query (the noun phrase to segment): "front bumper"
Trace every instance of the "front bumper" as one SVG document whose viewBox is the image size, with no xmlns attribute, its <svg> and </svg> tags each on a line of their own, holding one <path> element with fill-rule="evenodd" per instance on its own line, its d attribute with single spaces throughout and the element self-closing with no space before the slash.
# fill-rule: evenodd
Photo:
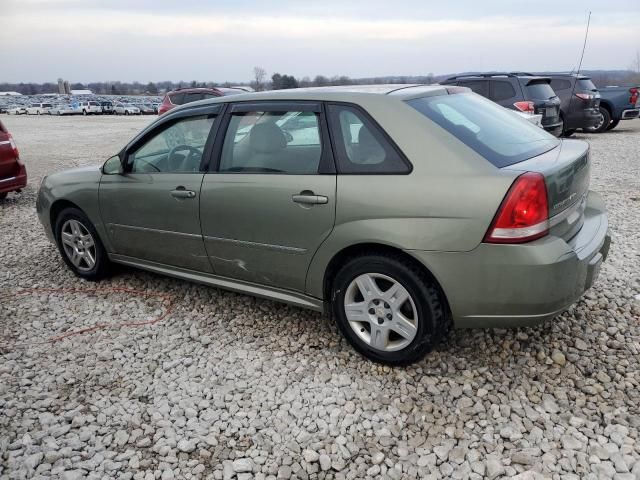
<svg viewBox="0 0 640 480">
<path fill-rule="evenodd" d="M 583 227 L 569 242 L 551 235 L 526 244 L 514 245 L 481 244 L 470 252 L 442 252 L 408 251 L 428 267 L 440 283 L 448 300 L 455 326 L 459 328 L 490 327 L 514 327 L 534 325 L 556 315 L 578 300 L 583 293 L 591 287 L 598 275 L 601 263 L 606 259 L 610 243 L 607 214 L 603 201 L 595 192 L 589 192 Z"/>
<path fill-rule="evenodd" d="M 16 175 L 6 178 L 0 178 L 0 193 L 4 193 L 19 190 L 26 187 L 27 183 L 27 174 L 26 169 L 24 165 L 20 165 L 20 167 Z"/>
</svg>

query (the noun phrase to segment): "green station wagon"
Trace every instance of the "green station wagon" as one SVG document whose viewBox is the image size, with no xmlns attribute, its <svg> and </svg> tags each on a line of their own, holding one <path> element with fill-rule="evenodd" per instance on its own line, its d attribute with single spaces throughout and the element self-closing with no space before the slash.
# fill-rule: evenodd
<svg viewBox="0 0 640 480">
<path fill-rule="evenodd" d="M 449 327 L 518 327 L 550 319 L 577 300 L 593 283 L 610 245 L 607 216 L 602 199 L 589 189 L 590 145 L 578 140 L 560 140 L 497 105 L 459 86 L 386 85 L 305 89 L 241 95 L 201 101 L 178 107 L 157 119 L 101 167 L 80 168 L 50 175 L 42 181 L 36 209 L 50 239 L 56 243 L 66 264 L 78 275 L 89 280 L 104 277 L 113 262 L 330 313 L 354 348 L 372 360 L 395 365 L 418 361 L 440 340 Z"/>
</svg>

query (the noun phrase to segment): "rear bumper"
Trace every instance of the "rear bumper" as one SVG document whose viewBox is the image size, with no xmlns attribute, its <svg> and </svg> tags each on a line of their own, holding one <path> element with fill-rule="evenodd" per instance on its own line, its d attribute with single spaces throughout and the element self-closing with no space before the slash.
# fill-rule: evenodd
<svg viewBox="0 0 640 480">
<path fill-rule="evenodd" d="M 637 109 L 627 109 L 622 111 L 621 116 L 621 120 L 628 120 L 638 118 L 640 115 L 640 109 L 636 108 Z"/>
<path fill-rule="evenodd" d="M 457 328 L 492 327 L 514 327 L 534 325 L 554 316 L 578 300 L 583 293 L 591 287 L 598 275 L 601 263 L 606 259 L 610 243 L 607 214 L 603 201 L 596 193 L 590 191 L 586 207 L 584 223 L 580 231 L 568 242 L 558 237 L 550 236 L 523 245 L 500 245 L 483 243 L 470 252 L 440 252 L 408 251 L 428 267 L 439 281 L 446 295 L 452 312 L 454 323 Z"/>
<path fill-rule="evenodd" d="M 542 128 L 548 132 L 558 137 L 562 134 L 562 122 L 556 122 L 548 124 L 543 123 Z M 544 117 L 543 120 L 544 122 Z"/>
<path fill-rule="evenodd" d="M 0 178 L 0 193 L 4 193 L 19 190 L 26 187 L 27 183 L 27 174 L 25 166 L 21 165 L 16 175 L 4 178 Z"/>
<path fill-rule="evenodd" d="M 593 128 L 599 124 L 600 120 L 600 113 L 598 109 L 592 108 L 587 108 L 571 114 L 567 116 L 566 121 L 567 125 L 565 127 L 566 129 Z"/>
</svg>

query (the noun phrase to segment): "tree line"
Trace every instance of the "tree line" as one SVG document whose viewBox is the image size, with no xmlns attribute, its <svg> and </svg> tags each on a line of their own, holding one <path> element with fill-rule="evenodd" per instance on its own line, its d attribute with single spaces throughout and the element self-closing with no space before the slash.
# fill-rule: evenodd
<svg viewBox="0 0 640 480">
<path fill-rule="evenodd" d="M 292 75 L 276 72 L 269 76 L 264 68 L 256 66 L 253 70 L 253 76 L 251 82 L 234 82 L 168 81 L 142 83 L 138 82 L 126 82 L 114 81 L 110 82 L 70 83 L 71 90 L 88 89 L 97 94 L 105 95 L 158 95 L 178 88 L 195 87 L 214 87 L 251 86 L 255 91 L 342 85 L 354 85 L 404 83 L 432 84 L 450 76 L 444 75 L 435 76 L 431 73 L 415 76 L 389 76 L 358 78 L 353 78 L 343 75 L 331 76 L 317 75 L 312 78 L 308 76 L 297 78 Z M 588 71 L 582 72 L 591 76 L 597 86 L 636 84 L 640 84 L 640 57 L 637 65 L 628 70 L 616 70 Z M 33 95 L 59 92 L 57 83 L 48 82 L 42 83 L 14 83 L 2 82 L 0 86 L 0 91 L 14 91 L 26 95 Z"/>
</svg>

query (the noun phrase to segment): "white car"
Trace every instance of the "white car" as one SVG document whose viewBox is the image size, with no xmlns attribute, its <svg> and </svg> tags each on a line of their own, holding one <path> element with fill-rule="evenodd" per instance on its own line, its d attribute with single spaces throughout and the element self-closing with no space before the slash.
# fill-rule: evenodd
<svg viewBox="0 0 640 480">
<path fill-rule="evenodd" d="M 101 114 L 103 113 L 101 104 L 96 101 L 85 101 L 79 103 L 79 110 L 83 115 L 94 114 Z"/>
<path fill-rule="evenodd" d="M 65 104 L 60 104 L 62 105 L 57 105 L 53 107 L 50 111 L 51 115 L 72 115 L 76 114 L 81 113 L 77 106 Z"/>
<path fill-rule="evenodd" d="M 23 106 L 15 106 L 7 109 L 7 114 L 12 115 L 17 115 L 26 114 L 26 108 Z"/>
<path fill-rule="evenodd" d="M 542 123 L 542 114 L 534 114 L 510 109 L 505 107 L 508 111 L 528 121 L 538 127 L 543 128 Z"/>
<path fill-rule="evenodd" d="M 47 103 L 37 103 L 30 106 L 26 108 L 26 113 L 29 115 L 36 115 L 49 114 L 53 104 Z"/>
<path fill-rule="evenodd" d="M 115 114 L 122 115 L 138 115 L 141 113 L 139 108 L 129 104 L 121 103 L 117 103 L 114 107 Z"/>
</svg>

